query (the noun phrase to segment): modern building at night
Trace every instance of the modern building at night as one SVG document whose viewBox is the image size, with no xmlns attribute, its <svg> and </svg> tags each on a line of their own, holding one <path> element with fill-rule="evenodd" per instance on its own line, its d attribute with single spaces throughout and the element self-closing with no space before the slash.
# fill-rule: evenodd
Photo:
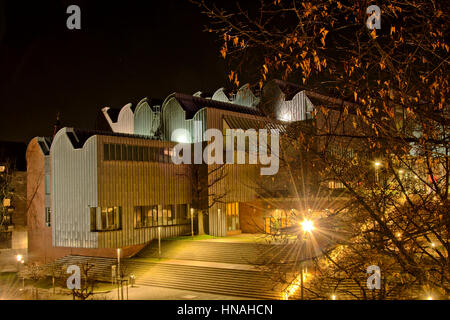
<svg viewBox="0 0 450 320">
<path fill-rule="evenodd" d="M 202 164 L 174 164 L 171 160 L 173 148 L 177 143 L 205 144 L 203 133 L 208 129 L 218 129 L 225 135 L 227 129 L 269 128 L 275 125 L 282 128 L 286 123 L 309 120 L 315 108 L 304 89 L 276 79 L 267 83 L 259 97 L 255 96 L 248 86 L 244 86 L 234 95 L 228 95 L 223 88 L 208 97 L 199 92 L 193 95 L 178 93 L 171 94 L 162 103 L 145 98 L 136 104 L 127 104 L 122 109 L 102 108 L 96 131 L 64 127 L 51 138 L 36 137 L 29 143 L 27 151 L 28 183 L 29 259 L 48 261 L 69 254 L 114 257 L 118 248 L 122 248 L 123 256 L 132 256 L 160 234 L 163 239 L 191 233 L 191 218 L 195 219 L 194 228 L 196 233 L 205 233 L 215 236 L 224 236 L 245 233 L 270 232 L 270 223 L 276 208 L 262 206 L 258 193 L 259 164 L 226 164 L 222 166 Z M 274 115 L 277 121 L 268 122 L 267 113 Z M 316 95 L 313 99 L 323 99 Z"/>
</svg>

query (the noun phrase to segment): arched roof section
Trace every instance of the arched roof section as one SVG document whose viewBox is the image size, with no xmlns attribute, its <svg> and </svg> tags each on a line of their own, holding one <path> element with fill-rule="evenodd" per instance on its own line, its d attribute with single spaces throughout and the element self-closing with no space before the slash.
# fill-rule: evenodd
<svg viewBox="0 0 450 320">
<path fill-rule="evenodd" d="M 150 136 L 154 136 L 158 130 L 160 125 L 160 112 L 154 112 L 149 103 L 149 98 L 144 98 L 138 103 L 134 113 L 134 133 L 139 135 Z"/>
<path fill-rule="evenodd" d="M 223 87 L 215 91 L 215 92 L 212 97 L 212 100 L 220 101 L 224 102 L 229 103 L 231 102 L 228 97 L 226 93 L 225 92 L 225 88 Z"/>
<path fill-rule="evenodd" d="M 235 99 L 233 103 L 250 107 L 254 107 L 259 101 L 259 100 L 253 93 L 250 88 L 250 85 L 247 83 L 240 88 L 237 93 Z"/>
<path fill-rule="evenodd" d="M 130 102 L 123 107 L 119 110 L 118 115 L 116 110 L 108 107 L 103 108 L 102 111 L 104 113 L 105 117 L 109 124 L 113 132 L 132 134 L 134 133 L 134 114 L 132 109 L 133 106 Z"/>
</svg>

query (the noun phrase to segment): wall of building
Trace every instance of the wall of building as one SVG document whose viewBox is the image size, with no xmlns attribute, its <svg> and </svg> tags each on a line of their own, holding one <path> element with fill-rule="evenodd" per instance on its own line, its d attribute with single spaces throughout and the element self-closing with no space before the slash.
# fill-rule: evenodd
<svg viewBox="0 0 450 320">
<path fill-rule="evenodd" d="M 146 99 L 143 99 L 137 106 L 134 113 L 134 133 L 138 135 L 149 136 L 154 136 L 158 129 L 160 124 L 160 114 L 152 111 L 152 110 Z"/>
<path fill-rule="evenodd" d="M 107 231 L 98 233 L 98 247 L 103 248 L 115 248 L 124 246 L 137 245 L 148 242 L 157 237 L 158 227 L 134 228 L 134 206 L 189 204 L 192 202 L 192 194 L 190 176 L 190 171 L 186 165 L 176 165 L 168 163 L 137 161 L 104 161 L 103 143 L 112 143 L 139 146 L 164 147 L 170 149 L 175 143 L 127 137 L 97 136 L 98 140 L 97 150 L 98 154 L 98 206 L 103 207 L 119 206 L 122 208 L 123 220 L 122 231 Z M 187 225 L 167 226 L 161 227 L 161 238 L 172 237 L 188 233 L 191 225 Z"/>
<path fill-rule="evenodd" d="M 80 149 L 75 150 L 67 134 L 69 128 L 63 128 L 54 137 L 50 152 L 51 164 L 51 183 L 52 207 L 51 221 L 53 233 L 53 246 L 58 247 L 93 248 L 98 248 L 98 234 L 90 232 L 90 207 L 98 207 L 98 182 L 97 163 L 98 165 L 97 152 L 98 148 L 96 136 L 90 137 Z"/>
<path fill-rule="evenodd" d="M 191 143 L 203 141 L 203 133 L 206 129 L 206 109 L 201 109 L 194 115 L 192 119 L 186 119 L 186 113 L 174 96 L 169 96 L 163 104 L 162 109 L 162 123 L 163 139 L 167 141 L 173 141 L 187 143 Z M 176 133 L 172 140 L 172 134 L 176 129 Z M 188 135 L 184 134 L 183 131 L 187 132 Z"/>
<path fill-rule="evenodd" d="M 259 175 L 259 165 L 245 164 L 237 164 L 233 165 L 225 165 L 226 175 L 224 179 L 218 179 L 221 172 L 213 169 L 218 165 L 209 165 L 208 170 L 211 174 L 208 175 L 210 200 L 209 217 L 209 231 L 211 235 L 218 236 L 225 236 L 230 233 L 227 231 L 226 202 L 244 202 L 253 200 L 256 197 L 254 181 L 256 176 Z M 223 110 L 207 108 L 207 128 L 215 128 L 223 132 L 224 128 L 223 120 L 224 116 L 235 116 L 250 120 L 261 119 L 255 116 Z M 220 195 L 224 195 L 220 202 L 212 203 L 214 195 Z"/>
</svg>

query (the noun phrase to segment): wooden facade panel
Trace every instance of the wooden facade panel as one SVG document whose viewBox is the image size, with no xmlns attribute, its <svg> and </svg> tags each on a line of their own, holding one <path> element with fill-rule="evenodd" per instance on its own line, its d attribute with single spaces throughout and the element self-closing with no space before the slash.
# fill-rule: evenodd
<svg viewBox="0 0 450 320">
<path fill-rule="evenodd" d="M 128 145 L 167 148 L 173 147 L 173 143 L 160 141 L 108 136 L 99 136 L 98 152 L 99 156 L 99 207 L 106 207 L 119 206 L 122 211 L 122 230 L 99 232 L 99 247 L 109 248 L 114 247 L 120 247 L 145 243 L 157 237 L 157 227 L 135 228 L 134 223 L 134 206 L 189 204 L 192 202 L 192 195 L 190 177 L 190 172 L 186 165 L 176 165 L 169 163 L 165 163 L 138 161 L 104 161 L 103 144 L 121 144 Z M 163 238 L 187 233 L 190 229 L 190 225 L 179 225 L 177 226 L 161 226 L 161 234 Z"/>
<path fill-rule="evenodd" d="M 259 166 L 248 164 L 225 165 L 226 176 L 213 184 L 221 173 L 213 169 L 218 165 L 210 165 L 208 169 L 208 181 L 211 186 L 208 191 L 210 195 L 209 224 L 209 230 L 211 235 L 218 236 L 226 236 L 227 232 L 226 207 L 226 202 L 244 202 L 254 200 L 256 196 L 254 182 L 256 177 L 259 173 Z M 207 128 L 216 128 L 223 132 L 224 128 L 223 120 L 224 116 L 237 116 L 253 120 L 261 120 L 261 118 L 253 115 L 241 114 L 229 111 L 214 109 L 207 109 Z M 213 200 L 211 195 L 217 195 L 219 194 L 224 195 L 220 202 L 213 204 Z"/>
</svg>

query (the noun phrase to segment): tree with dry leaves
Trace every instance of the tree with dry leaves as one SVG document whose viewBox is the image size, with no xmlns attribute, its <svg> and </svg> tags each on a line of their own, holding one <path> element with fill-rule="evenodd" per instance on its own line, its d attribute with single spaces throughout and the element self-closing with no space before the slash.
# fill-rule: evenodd
<svg viewBox="0 0 450 320">
<path fill-rule="evenodd" d="M 316 232 L 329 235 L 333 244 L 322 250 L 321 258 L 315 258 L 315 276 L 310 282 L 310 297 L 327 298 L 335 296 L 369 299 L 428 298 L 448 298 L 450 293 L 449 278 L 449 165 L 449 78 L 448 11 L 443 1 L 413 0 L 401 1 L 377 1 L 381 16 L 381 29 L 376 29 L 366 23 L 375 12 L 369 9 L 370 1 L 302 1 L 263 1 L 246 5 L 238 4 L 224 8 L 202 1 L 194 1 L 211 20 L 207 31 L 216 33 L 222 44 L 221 54 L 229 63 L 231 81 L 238 85 L 240 76 L 262 88 L 268 78 L 279 78 L 291 81 L 307 94 L 315 106 L 311 130 L 307 132 L 302 124 L 292 123 L 285 138 L 307 150 L 322 189 L 328 191 L 325 181 L 333 181 L 342 186 L 338 199 L 341 210 L 325 213 L 324 227 L 318 226 Z M 368 290 L 366 269 L 370 264 L 381 268 L 382 289 Z M 298 186 L 302 180 L 302 174 L 292 174 L 291 183 Z M 298 161 L 293 157 L 291 168 Z"/>
</svg>

